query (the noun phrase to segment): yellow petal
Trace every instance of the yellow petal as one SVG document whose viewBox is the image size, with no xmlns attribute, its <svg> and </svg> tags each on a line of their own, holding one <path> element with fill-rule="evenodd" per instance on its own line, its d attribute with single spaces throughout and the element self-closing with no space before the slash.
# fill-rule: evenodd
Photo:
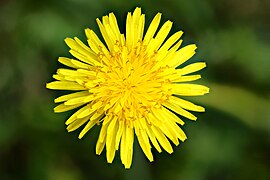
<svg viewBox="0 0 270 180">
<path fill-rule="evenodd" d="M 85 117 L 80 119 L 78 119 L 69 125 L 68 125 L 67 129 L 69 133 L 70 132 L 73 131 L 77 129 L 81 126 L 87 121 L 89 120 L 89 116 Z"/>
<path fill-rule="evenodd" d="M 59 57 L 58 60 L 59 62 L 69 67 L 73 68 L 77 68 L 77 66 L 72 63 L 71 60 L 71 59 L 64 57 Z"/>
<path fill-rule="evenodd" d="M 166 120 L 162 114 L 161 115 L 162 111 L 160 109 L 156 109 L 151 111 L 153 112 L 153 113 L 157 119 L 161 119 L 159 120 L 163 122 L 158 126 L 155 126 L 158 128 L 176 145 L 180 144 L 179 143 L 178 139 L 177 138 L 176 134 L 175 134 L 173 129 L 169 129 L 172 127 L 167 125 L 169 124 L 166 123 L 167 119 Z"/>
<path fill-rule="evenodd" d="M 83 62 L 88 64 L 93 65 L 99 66 L 101 65 L 98 61 L 98 57 L 94 56 L 91 56 L 91 57 L 84 54 L 82 54 L 79 52 L 72 49 L 69 51 L 71 55 L 72 55 Z"/>
<path fill-rule="evenodd" d="M 73 122 L 77 119 L 77 115 L 84 111 L 85 110 L 89 108 L 89 105 L 88 107 L 87 105 L 83 107 L 70 116 L 69 119 L 64 123 L 67 125 L 68 125 Z"/>
<path fill-rule="evenodd" d="M 186 134 L 184 132 L 178 125 L 171 121 L 166 121 L 167 126 L 171 128 L 170 129 L 174 131 L 174 132 L 177 137 L 178 138 L 182 141 L 185 141 L 187 138 Z"/>
<path fill-rule="evenodd" d="M 112 115 L 108 116 L 109 115 L 105 116 L 104 120 L 102 124 L 105 125 L 110 123 L 113 118 L 113 116 Z"/>
<path fill-rule="evenodd" d="M 173 23 L 171 21 L 167 21 L 167 23 L 166 21 L 160 29 L 155 38 L 157 41 L 157 43 L 153 45 L 155 50 L 157 50 L 159 48 L 166 38 L 170 31 Z M 151 45 L 150 43 L 149 46 Z"/>
<path fill-rule="evenodd" d="M 123 120 L 120 120 L 119 122 L 119 126 L 117 131 L 115 145 L 115 149 L 118 150 L 119 149 L 120 141 L 123 131 L 125 124 Z"/>
<path fill-rule="evenodd" d="M 87 29 L 85 29 L 85 33 L 88 39 L 88 41 L 87 41 L 92 50 L 97 54 L 100 52 L 106 53 L 105 54 L 107 57 L 110 54 L 107 48 L 106 47 L 101 41 L 98 37 L 93 30 Z"/>
<path fill-rule="evenodd" d="M 203 112 L 206 110 L 201 106 L 196 105 L 188 101 L 172 96 L 171 96 L 169 100 L 169 102 L 171 102 L 173 104 L 180 106 L 185 109 L 194 111 Z"/>
<path fill-rule="evenodd" d="M 202 77 L 199 75 L 193 75 L 183 76 L 176 74 L 177 75 L 168 76 L 168 79 L 172 80 L 170 81 L 176 83 L 182 82 L 186 82 L 193 81 L 200 79 Z"/>
<path fill-rule="evenodd" d="M 189 112 L 183 109 L 179 106 L 177 106 L 169 102 L 165 102 L 162 104 L 176 113 L 185 117 L 192 120 L 196 120 L 198 118 Z"/>
<path fill-rule="evenodd" d="M 90 120 L 98 120 L 98 121 L 104 116 L 104 112 L 101 112 L 97 111 L 91 116 Z"/>
<path fill-rule="evenodd" d="M 172 46 L 166 54 L 165 52 L 166 56 L 164 58 L 163 56 L 159 57 L 158 55 L 157 60 L 158 62 L 159 60 L 160 64 L 157 63 L 157 65 L 162 66 L 160 67 L 165 66 L 167 66 L 165 65 L 169 66 L 168 64 L 170 63 L 172 59 L 174 59 L 177 54 L 176 53 L 176 52 L 182 43 L 182 40 L 179 40 L 173 47 Z"/>
<path fill-rule="evenodd" d="M 68 46 L 73 50 L 76 51 L 84 56 L 89 57 L 95 58 L 95 55 L 93 51 L 84 44 L 77 38 L 75 36 L 75 40 L 71 38 L 66 38 L 65 41 Z"/>
<path fill-rule="evenodd" d="M 172 147 L 168 140 L 165 136 L 160 129 L 154 126 L 151 126 L 151 128 L 157 139 L 161 145 L 164 149 L 165 150 L 169 153 L 171 154 L 173 151 Z"/>
<path fill-rule="evenodd" d="M 183 33 L 183 31 L 179 31 L 177 32 L 170 37 L 162 46 L 159 50 L 160 51 L 166 51 L 176 42 L 177 42 L 182 35 Z"/>
<path fill-rule="evenodd" d="M 120 41 L 120 37 L 121 35 L 118 25 L 117 20 L 114 14 L 112 13 L 110 13 L 109 16 L 109 22 L 112 29 L 114 33 L 117 37 L 117 40 Z"/>
<path fill-rule="evenodd" d="M 157 13 L 157 14 L 152 21 L 145 35 L 143 42 L 144 44 L 148 44 L 149 42 L 153 37 L 159 25 L 161 18 L 161 13 Z"/>
<path fill-rule="evenodd" d="M 128 151 L 126 141 L 126 126 L 124 126 L 121 140 L 120 149 L 120 156 L 122 164 L 123 164 L 125 165 L 127 161 L 127 157 L 126 153 L 127 155 L 127 149 Z"/>
<path fill-rule="evenodd" d="M 98 139 L 96 146 L 96 154 L 99 155 L 101 154 L 105 146 L 106 142 L 107 141 L 100 142 Z"/>
<path fill-rule="evenodd" d="M 117 117 L 114 117 L 110 124 L 109 125 L 107 130 L 106 147 L 106 153 L 107 161 L 108 163 L 112 163 L 112 162 L 114 158 L 116 149 L 115 148 L 115 143 L 116 135 L 118 127 L 118 122 L 116 121 L 118 121 Z"/>
<path fill-rule="evenodd" d="M 184 125 L 184 121 L 183 121 L 173 113 L 167 109 L 163 107 L 160 109 L 162 110 L 162 114 L 164 117 L 164 118 L 179 124 L 182 125 Z"/>
<path fill-rule="evenodd" d="M 107 130 L 109 123 L 108 124 L 104 124 L 103 122 L 102 127 L 103 128 L 101 128 L 98 141 L 101 142 L 106 142 L 105 139 L 106 139 L 107 131 Z"/>
<path fill-rule="evenodd" d="M 70 99 L 83 96 L 91 94 L 87 91 L 80 91 L 82 92 L 77 92 L 66 95 L 61 96 L 55 99 L 54 102 L 57 103 L 69 100 Z"/>
<path fill-rule="evenodd" d="M 103 141 L 106 139 L 106 135 L 108 124 L 106 125 L 102 124 L 102 125 L 99 136 L 96 146 L 96 154 L 99 155 L 100 155 L 104 148 L 106 143 L 106 141 Z"/>
<path fill-rule="evenodd" d="M 61 90 L 85 90 L 87 89 L 83 86 L 82 86 L 75 82 L 63 81 L 53 81 L 55 82 L 51 82 L 46 84 L 46 88 L 50 89 Z"/>
<path fill-rule="evenodd" d="M 98 119 L 94 119 L 96 120 L 90 120 L 86 125 L 82 131 L 80 133 L 78 138 L 80 139 L 94 126 L 98 121 Z"/>
<path fill-rule="evenodd" d="M 110 51 L 113 51 L 114 43 L 111 38 L 108 34 L 105 28 L 99 19 L 97 17 L 96 21 L 99 27 L 101 33 L 103 37 L 103 38 L 105 41 Z"/>
<path fill-rule="evenodd" d="M 134 38 L 133 34 L 132 30 L 133 32 L 133 29 L 132 25 L 133 25 L 132 21 L 132 17 L 130 11 L 127 15 L 126 24 L 126 45 L 129 50 L 131 50 L 133 46 L 134 41 L 133 38 Z"/>
<path fill-rule="evenodd" d="M 59 105 L 54 108 L 54 112 L 57 113 L 68 111 L 72 109 L 74 109 L 78 107 L 83 105 L 85 103 L 81 103 L 81 104 L 72 105 L 70 106 L 62 104 Z"/>
<path fill-rule="evenodd" d="M 112 29 L 112 28 L 109 22 L 109 17 L 107 16 L 103 16 L 102 19 L 103 26 L 107 34 L 111 40 L 112 43 L 117 43 L 115 42 L 119 41 L 118 37 L 114 32 Z"/>
<path fill-rule="evenodd" d="M 138 30 L 136 34 L 137 34 L 137 41 L 141 41 L 143 37 L 144 29 L 145 20 L 145 16 L 143 13 L 140 17 L 138 26 Z"/>
<path fill-rule="evenodd" d="M 57 70 L 57 74 L 59 74 L 65 76 L 71 76 L 75 77 L 75 75 L 78 79 L 79 78 L 86 76 L 86 75 L 79 72 L 75 70 L 65 69 L 60 68 L 60 69 Z"/>
<path fill-rule="evenodd" d="M 65 77 L 61 75 L 55 74 L 54 73 L 53 77 L 55 80 L 62 81 L 66 81 Z"/>
<path fill-rule="evenodd" d="M 137 121 L 135 121 L 134 124 L 136 136 L 137 136 L 139 144 L 143 151 L 146 156 L 149 160 L 151 163 L 154 160 L 153 157 L 151 150 L 151 148 L 148 136 L 147 135 L 145 130 L 141 127 L 140 128 L 140 123 Z"/>
<path fill-rule="evenodd" d="M 86 51 L 82 51 L 85 52 L 86 55 L 92 54 L 89 56 L 94 56 L 94 52 L 81 41 L 76 37 L 74 39 L 79 47 L 78 51 L 82 50 L 80 49 L 83 48 L 83 50 L 87 50 Z"/>
<path fill-rule="evenodd" d="M 94 66 L 91 66 L 88 64 L 81 62 L 77 60 L 72 59 L 71 62 L 72 64 L 76 66 L 76 68 L 89 69 L 90 69 Z"/>
<path fill-rule="evenodd" d="M 203 95 L 209 93 L 209 88 L 205 86 L 201 85 L 193 84 L 187 84 L 181 83 L 183 84 L 174 84 L 170 85 L 172 86 L 172 93 L 176 95 L 185 96 L 196 96 Z"/>
<path fill-rule="evenodd" d="M 151 129 L 151 125 L 148 125 L 144 119 L 141 119 L 142 125 L 142 127 L 146 130 L 148 137 L 149 135 L 150 140 L 158 152 L 161 152 L 162 151 L 156 139 L 155 135 Z"/>
<path fill-rule="evenodd" d="M 134 132 L 133 128 L 132 128 L 128 126 L 127 125 L 126 132 L 126 142 L 125 142 L 127 147 L 126 158 L 126 163 L 124 165 L 126 169 L 130 168 L 131 166 L 133 154 L 133 148 L 134 136 Z"/>
<path fill-rule="evenodd" d="M 204 68 L 205 66 L 206 68 L 206 63 L 204 62 L 195 62 L 197 63 L 193 63 L 184 67 L 185 68 L 177 69 L 177 71 L 182 75 L 184 75 L 192 73 L 200 70 Z"/>
<path fill-rule="evenodd" d="M 94 109 L 93 111 L 90 107 L 86 109 L 77 115 L 77 118 L 82 118 L 87 116 L 90 115 L 96 111 Z"/>
<path fill-rule="evenodd" d="M 192 57 L 195 53 L 195 49 L 197 48 L 195 44 L 191 44 L 193 45 L 188 45 L 182 48 L 178 51 L 176 52 L 176 56 L 173 58 L 169 60 L 167 64 L 171 67 L 174 67 L 175 68 L 182 64 Z"/>
<path fill-rule="evenodd" d="M 73 105 L 83 103 L 87 103 L 91 101 L 90 97 L 93 97 L 93 95 L 88 95 L 91 93 L 87 92 L 89 93 L 85 96 L 82 96 L 69 99 L 69 100 L 64 103 L 66 105 Z M 88 99 L 88 101 L 85 100 Z"/>
<path fill-rule="evenodd" d="M 102 107 L 103 106 L 103 102 L 99 101 L 95 103 L 92 105 L 92 110 L 96 110 Z"/>
</svg>

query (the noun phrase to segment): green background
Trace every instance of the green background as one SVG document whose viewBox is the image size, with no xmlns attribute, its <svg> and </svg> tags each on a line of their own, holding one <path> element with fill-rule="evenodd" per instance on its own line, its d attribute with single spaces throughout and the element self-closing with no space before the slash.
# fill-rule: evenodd
<svg viewBox="0 0 270 180">
<path fill-rule="evenodd" d="M 196 0 L 184 1 L 178 0 L 158 1 L 122 1 L 64 0 L 60 1 L 48 0 L 44 1 L 28 0 L 1 0 L 0 5 L 0 114 L 0 179 L 60 180 L 91 179 L 161 179 L 183 179 L 188 180 L 219 179 L 223 180 L 236 179 L 270 179 L 270 55 L 270 1 L 266 0 L 206 0 Z M 204 80 L 197 81 L 212 88 L 210 94 L 202 97 L 194 97 L 193 101 L 206 107 L 206 113 L 194 113 L 199 117 L 196 123 L 183 118 L 186 123 L 183 128 L 188 136 L 188 140 L 174 148 L 174 153 L 170 155 L 164 152 L 160 154 L 153 149 L 155 161 L 151 163 L 146 160 L 136 140 L 132 166 L 131 170 L 125 170 L 121 163 L 117 154 L 113 164 L 107 164 L 104 151 L 101 156 L 95 156 L 95 145 L 100 127 L 96 127 L 92 130 L 80 141 L 77 137 L 80 132 L 66 133 L 64 122 L 72 112 L 57 114 L 53 113 L 53 99 L 64 93 L 45 89 L 46 82 L 52 81 L 52 75 L 60 65 L 57 61 L 58 56 L 72 57 L 68 53 L 68 48 L 64 43 L 64 38 L 77 36 L 85 43 L 84 29 L 88 27 L 98 31 L 95 19 L 111 12 L 115 12 L 122 30 L 124 29 L 125 18 L 127 11 L 133 11 L 136 6 L 140 6 L 146 15 L 147 25 L 157 12 L 163 12 L 162 23 L 169 19 L 174 22 L 172 33 L 183 29 L 185 44 L 196 43 L 198 47 L 196 55 L 188 62 L 206 61 L 208 66 L 201 72 Z"/>
</svg>

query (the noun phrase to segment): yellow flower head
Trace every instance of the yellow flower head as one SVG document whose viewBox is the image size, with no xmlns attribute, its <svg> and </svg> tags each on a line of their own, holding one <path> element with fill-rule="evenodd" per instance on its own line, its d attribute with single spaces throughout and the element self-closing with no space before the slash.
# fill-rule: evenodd
<svg viewBox="0 0 270 180">
<path fill-rule="evenodd" d="M 108 163 L 112 163 L 115 156 L 116 150 L 120 149 L 120 158 L 126 169 L 131 167 L 133 153 L 134 132 L 144 153 L 150 162 L 154 160 L 151 151 L 152 144 L 159 153 L 162 148 L 169 153 L 174 152 L 169 140 L 177 145 L 187 137 L 179 126 L 185 124 L 176 114 L 196 121 L 196 117 L 186 110 L 204 112 L 204 108 L 179 97 L 186 96 L 194 96 L 203 95 L 209 92 L 209 88 L 202 85 L 185 83 L 202 77 L 198 75 L 187 75 L 200 70 L 207 65 L 203 62 L 197 62 L 181 68 L 175 69 L 192 57 L 195 53 L 196 45 L 192 44 L 179 49 L 182 42 L 180 38 L 183 32 L 179 31 L 167 38 L 172 25 L 171 21 L 166 21 L 157 32 L 161 17 L 160 12 L 155 16 L 144 36 L 145 15 L 141 13 L 141 8 L 136 8 L 134 12 L 127 14 L 125 35 L 119 30 L 116 18 L 113 13 L 102 17 L 102 21 L 96 20 L 106 45 L 101 41 L 93 31 L 89 29 L 85 30 L 88 46 L 75 37 L 74 39 L 66 38 L 65 41 L 75 59 L 60 57 L 59 62 L 71 68 L 69 69 L 59 68 L 53 78 L 57 80 L 49 83 L 45 86 L 50 89 L 79 91 L 56 98 L 55 103 L 62 103 L 54 108 L 54 112 L 62 112 L 81 107 L 66 121 L 67 129 L 70 133 L 84 124 L 84 128 L 79 135 L 81 139 L 94 125 L 102 125 L 96 147 L 96 154 L 100 154 L 106 146 L 106 155 Z"/>
</svg>

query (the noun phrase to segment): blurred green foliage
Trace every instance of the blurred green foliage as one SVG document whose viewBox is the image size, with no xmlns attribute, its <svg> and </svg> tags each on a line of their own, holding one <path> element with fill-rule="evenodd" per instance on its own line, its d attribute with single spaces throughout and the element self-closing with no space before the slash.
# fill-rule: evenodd
<svg viewBox="0 0 270 180">
<path fill-rule="evenodd" d="M 61 1 L 47 0 L 43 1 L 27 0 L 1 0 L 0 5 L 0 47 L 1 61 L 0 70 L 1 74 L 0 81 L 0 180 L 21 179 L 45 180 L 104 179 L 181 179 L 189 180 L 212 179 L 270 179 L 270 72 L 270 50 L 270 0 L 222 0 L 218 1 L 210 0 L 190 0 L 125 1 L 66 0 Z M 196 55 L 190 62 L 203 59 L 209 65 L 202 73 L 204 79 L 200 83 L 210 85 L 211 93 L 203 97 L 193 98 L 193 101 L 206 106 L 207 112 L 202 114 L 197 113 L 199 118 L 196 123 L 183 119 L 187 122 L 183 128 L 188 136 L 188 140 L 175 149 L 173 154 L 169 155 L 164 152 L 160 154 L 153 150 L 155 161 L 151 164 L 146 159 L 136 141 L 132 169 L 126 170 L 122 167 L 118 155 L 113 164 L 107 164 L 104 152 L 100 157 L 96 156 L 94 150 L 99 131 L 99 127 L 92 129 L 82 141 L 77 139 L 79 131 L 72 133 L 66 133 L 64 122 L 71 113 L 53 114 L 54 103 L 52 99 L 63 93 L 50 91 L 45 89 L 45 83 L 52 80 L 51 76 L 60 65 L 56 62 L 59 56 L 69 56 L 68 49 L 62 40 L 66 37 L 78 37 L 85 40 L 83 29 L 89 27 L 98 31 L 95 19 L 112 11 L 116 14 L 122 31 L 124 30 L 125 16 L 128 11 L 133 11 L 136 6 L 141 6 L 149 24 L 154 15 L 158 12 L 163 12 L 163 22 L 168 19 L 174 22 L 173 31 L 184 30 L 184 43 L 196 43 L 199 47 Z"/>
</svg>

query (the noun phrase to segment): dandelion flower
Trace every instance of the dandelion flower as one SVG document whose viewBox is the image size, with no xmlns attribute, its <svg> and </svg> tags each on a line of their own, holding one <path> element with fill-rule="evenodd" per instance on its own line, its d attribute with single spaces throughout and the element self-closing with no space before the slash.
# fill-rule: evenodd
<svg viewBox="0 0 270 180">
<path fill-rule="evenodd" d="M 158 29 L 161 18 L 161 13 L 156 14 L 149 27 L 144 35 L 145 17 L 140 8 L 136 8 L 133 13 L 129 12 L 126 19 L 126 27 L 125 34 L 120 32 L 115 15 L 111 13 L 107 16 L 102 16 L 102 21 L 97 18 L 97 23 L 104 40 L 105 44 L 98 37 L 92 29 L 85 29 L 88 45 L 86 45 L 76 37 L 64 39 L 66 43 L 70 48 L 70 52 L 74 59 L 60 57 L 58 61 L 69 68 L 60 68 L 53 77 L 56 81 L 47 83 L 46 87 L 50 89 L 76 91 L 56 98 L 54 103 L 62 103 L 54 108 L 55 113 L 63 112 L 77 108 L 76 112 L 68 118 L 66 122 L 68 133 L 84 126 L 79 135 L 80 140 L 94 125 L 100 125 L 101 128 L 96 146 L 96 154 L 100 155 L 105 147 L 107 162 L 112 163 L 117 150 L 120 150 L 120 158 L 125 168 L 130 168 L 132 162 L 134 138 L 135 134 L 142 150 L 151 163 L 154 159 L 151 151 L 152 145 L 159 152 L 163 149 L 169 153 L 173 152 L 171 142 L 178 146 L 179 140 L 183 142 L 187 137 L 180 127 L 184 123 L 178 116 L 182 116 L 192 120 L 196 120 L 195 116 L 187 110 L 203 112 L 204 108 L 182 99 L 182 96 L 197 96 L 206 94 L 210 91 L 206 86 L 187 83 L 201 78 L 199 74 L 190 74 L 202 69 L 207 65 L 203 62 L 196 62 L 184 67 L 178 68 L 195 54 L 196 45 L 192 44 L 179 48 L 182 42 L 180 38 L 183 32 L 179 31 L 167 38 L 172 26 L 171 20 L 166 22 Z"/>
</svg>

